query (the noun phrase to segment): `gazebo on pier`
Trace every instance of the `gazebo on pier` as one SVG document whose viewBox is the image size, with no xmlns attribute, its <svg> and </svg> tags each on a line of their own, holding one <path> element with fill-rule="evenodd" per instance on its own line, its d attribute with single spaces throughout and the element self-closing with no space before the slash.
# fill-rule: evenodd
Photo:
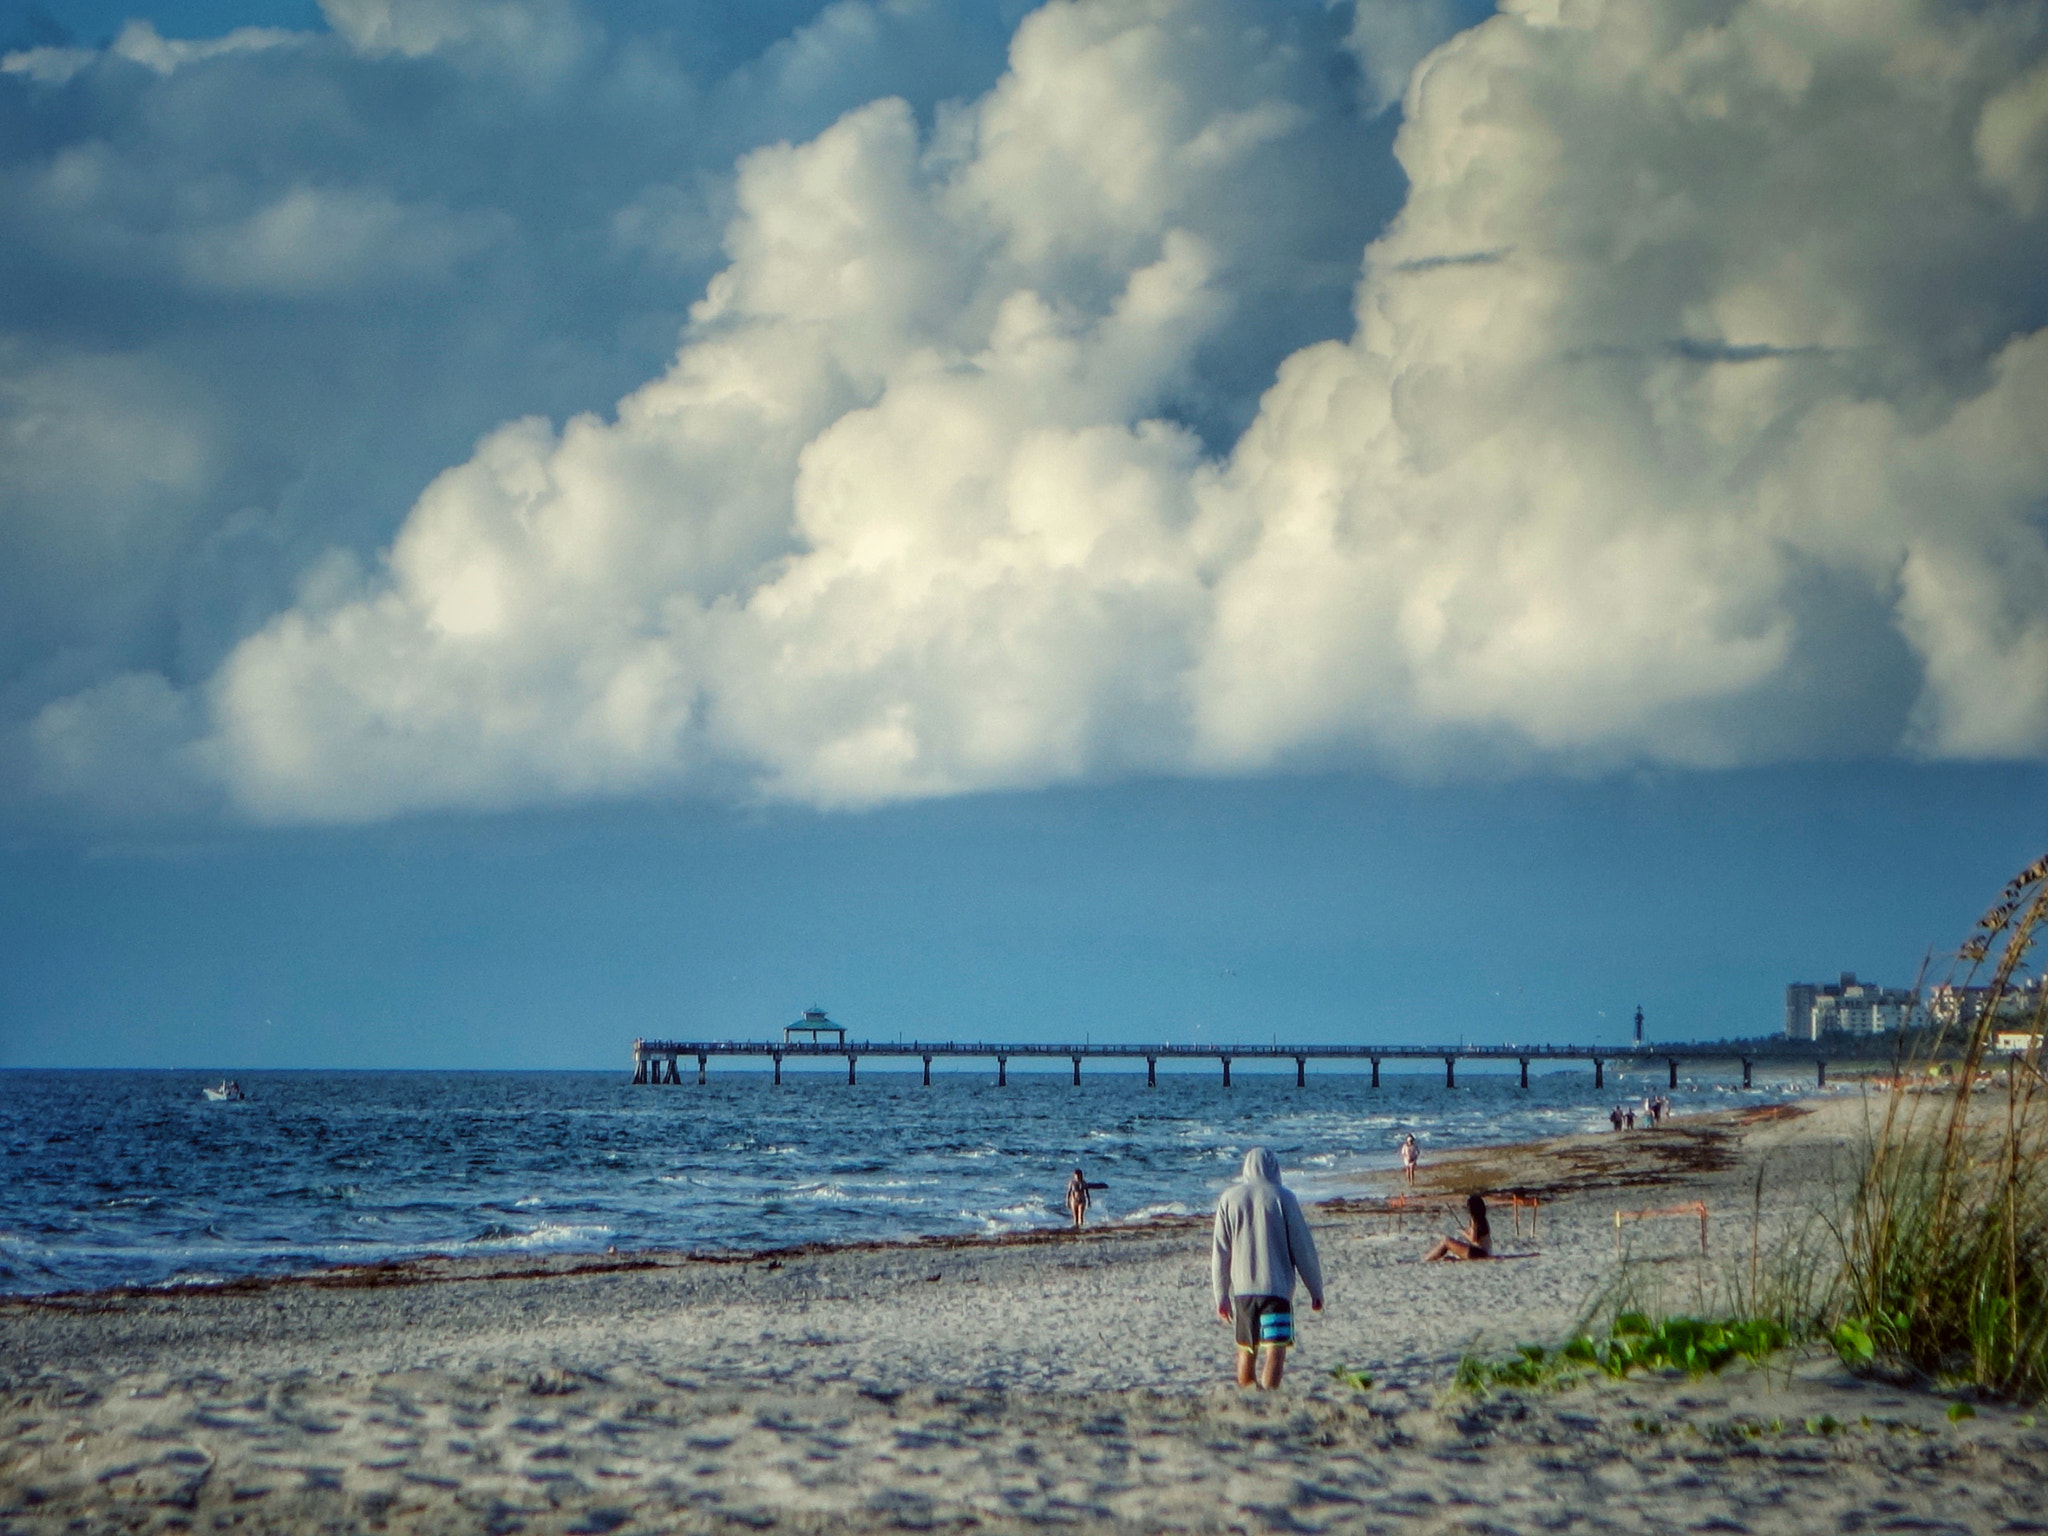
<svg viewBox="0 0 2048 1536">
<path fill-rule="evenodd" d="M 784 1027 L 784 1044 L 807 1043 L 815 1047 L 822 1043 L 821 1036 L 830 1032 L 835 1038 L 834 1047 L 844 1049 L 846 1028 L 831 1021 L 823 1009 L 813 1007 L 805 1010 L 803 1018 Z M 808 1036 L 807 1041 L 799 1041 L 798 1036 Z"/>
</svg>

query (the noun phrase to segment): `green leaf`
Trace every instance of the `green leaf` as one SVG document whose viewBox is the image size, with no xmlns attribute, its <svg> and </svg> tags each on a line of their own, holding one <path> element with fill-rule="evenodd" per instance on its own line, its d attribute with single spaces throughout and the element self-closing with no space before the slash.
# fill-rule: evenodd
<svg viewBox="0 0 2048 1536">
<path fill-rule="evenodd" d="M 1867 1328 L 1855 1320 L 1846 1320 L 1837 1326 L 1829 1336 L 1830 1343 L 1844 1363 L 1852 1365 L 1866 1364 L 1873 1360 L 1876 1352 L 1876 1342 Z"/>
</svg>

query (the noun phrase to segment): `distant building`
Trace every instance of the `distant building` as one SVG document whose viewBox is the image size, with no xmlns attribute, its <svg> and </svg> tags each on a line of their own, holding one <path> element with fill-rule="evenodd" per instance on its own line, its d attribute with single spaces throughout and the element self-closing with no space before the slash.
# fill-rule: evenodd
<svg viewBox="0 0 2048 1536">
<path fill-rule="evenodd" d="M 1859 981 L 1853 972 L 1844 972 L 1836 984 L 1792 983 L 1786 989 L 1786 1035 L 1791 1038 L 1812 1040 L 1835 1034 L 1874 1035 L 1922 1026 L 1929 1020 L 1927 1011 L 1911 990 L 1889 989 Z"/>
<path fill-rule="evenodd" d="M 1807 1039 L 1812 1037 L 1812 1009 L 1820 989 L 1816 984 L 1794 983 L 1786 987 L 1786 1017 L 1785 1030 L 1787 1037 L 1795 1039 Z"/>
<path fill-rule="evenodd" d="M 1928 1013 L 1933 1023 L 1946 1027 L 1974 1024 L 1982 1015 L 1989 1002 L 1992 989 L 1987 986 L 1960 986 L 1942 984 L 1931 988 L 1928 999 Z M 2023 1021 L 2038 1014 L 2042 1001 L 2043 978 L 2017 978 L 2007 989 L 1998 1006 L 1998 1016 L 2001 1021 Z"/>
</svg>

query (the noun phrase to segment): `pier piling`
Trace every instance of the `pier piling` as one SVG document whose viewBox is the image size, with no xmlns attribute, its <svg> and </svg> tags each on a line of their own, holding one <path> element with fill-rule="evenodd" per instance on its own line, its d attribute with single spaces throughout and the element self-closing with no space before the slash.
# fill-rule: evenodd
<svg viewBox="0 0 2048 1536">
<path fill-rule="evenodd" d="M 923 1086 L 927 1087 L 931 1086 L 931 1071 L 932 1055 L 926 1054 L 922 1056 L 923 1070 Z"/>
<path fill-rule="evenodd" d="M 997 1055 L 998 1071 L 997 1086 L 1002 1087 L 1007 1085 L 1007 1065 L 1008 1057 L 1004 1055 Z"/>
<path fill-rule="evenodd" d="M 1072 1063 L 1072 1086 L 1079 1086 L 1081 1082 L 1081 1062 L 1082 1058 L 1078 1055 L 1074 1055 L 1070 1058 Z"/>
<path fill-rule="evenodd" d="M 1447 1088 L 1455 1088 L 1455 1058 L 1446 1054 L 1444 1058 Z"/>
<path fill-rule="evenodd" d="M 1305 1073 L 1306 1069 L 1306 1058 L 1302 1056 L 1295 1056 L 1297 1068 L 1297 1087 L 1305 1087 L 1306 1083 Z"/>
<path fill-rule="evenodd" d="M 1744 1057 L 1741 1062 L 1742 1068 L 1742 1087 L 1749 1090 L 1752 1086 L 1752 1061 Z"/>
<path fill-rule="evenodd" d="M 1678 1062 L 1676 1058 L 1666 1058 L 1669 1071 L 1668 1086 L 1673 1089 L 1678 1088 Z"/>
<path fill-rule="evenodd" d="M 848 1085 L 853 1086 L 856 1082 L 856 1067 L 857 1057 L 851 1053 L 847 1053 Z"/>
<path fill-rule="evenodd" d="M 708 1059 L 706 1053 L 699 1053 L 697 1057 L 698 1073 L 698 1083 L 700 1087 L 705 1085 Z"/>
<path fill-rule="evenodd" d="M 1222 1079 L 1223 1085 L 1227 1090 L 1231 1085 L 1231 1056 L 1224 1055 L 1219 1058 L 1222 1066 Z"/>
<path fill-rule="evenodd" d="M 1156 1057 L 1150 1056 L 1146 1057 L 1147 1065 L 1147 1088 L 1156 1088 Z"/>
<path fill-rule="evenodd" d="M 1380 1086 L 1380 1057 L 1370 1057 L 1371 1073 L 1371 1087 L 1377 1090 Z"/>
<path fill-rule="evenodd" d="M 1595 1057 L 1593 1061 L 1595 1072 L 1595 1085 L 1597 1089 L 1604 1087 L 1604 1067 L 1601 1058 Z"/>
<path fill-rule="evenodd" d="M 773 1085 L 781 1086 L 783 1057 L 781 1052 L 774 1052 L 773 1057 Z"/>
<path fill-rule="evenodd" d="M 1525 1057 L 1518 1058 L 1520 1070 L 1520 1087 L 1525 1090 L 1529 1087 L 1528 1077 L 1529 1059 Z"/>
</svg>

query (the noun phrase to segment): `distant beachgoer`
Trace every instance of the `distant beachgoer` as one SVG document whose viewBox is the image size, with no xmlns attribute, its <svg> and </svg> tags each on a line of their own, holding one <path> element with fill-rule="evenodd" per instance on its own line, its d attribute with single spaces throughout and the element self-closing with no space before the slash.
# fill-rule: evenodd
<svg viewBox="0 0 2048 1536">
<path fill-rule="evenodd" d="M 1218 1316 L 1235 1327 L 1238 1386 L 1276 1390 L 1281 1383 L 1286 1351 L 1293 1341 L 1293 1296 L 1297 1276 L 1307 1286 L 1313 1310 L 1324 1307 L 1323 1280 L 1315 1245 L 1295 1195 L 1280 1183 L 1278 1162 L 1266 1148 L 1247 1151 L 1241 1180 L 1226 1188 L 1217 1205 L 1212 1246 L 1212 1290 Z"/>
<path fill-rule="evenodd" d="M 1468 1224 L 1459 1236 L 1440 1239 L 1424 1256 L 1424 1262 L 1484 1260 L 1490 1258 L 1490 1226 L 1483 1198 L 1475 1191 L 1467 1199 Z"/>
<path fill-rule="evenodd" d="M 1614 1132 L 1622 1131 L 1624 1120 L 1624 1114 L 1622 1109 L 1617 1103 L 1611 1111 L 1610 1119 Z"/>
<path fill-rule="evenodd" d="M 1658 1096 L 1658 1119 L 1660 1124 L 1663 1119 L 1668 1118 L 1671 1114 L 1671 1102 L 1668 1096 Z"/>
<path fill-rule="evenodd" d="M 1623 1111 L 1624 1126 L 1631 1131 L 1636 1128 L 1636 1112 L 1632 1107 Z"/>
<path fill-rule="evenodd" d="M 1406 1183 L 1414 1185 L 1419 1156 L 1418 1146 L 1413 1133 L 1405 1134 L 1400 1146 L 1400 1151 Z"/>
<path fill-rule="evenodd" d="M 1087 1181 L 1081 1169 L 1076 1167 L 1066 1190 L 1066 1204 L 1071 1214 L 1075 1231 L 1080 1229 L 1085 1225 L 1085 1217 L 1091 1203 L 1091 1191 L 1108 1188 L 1107 1183 Z"/>
</svg>

